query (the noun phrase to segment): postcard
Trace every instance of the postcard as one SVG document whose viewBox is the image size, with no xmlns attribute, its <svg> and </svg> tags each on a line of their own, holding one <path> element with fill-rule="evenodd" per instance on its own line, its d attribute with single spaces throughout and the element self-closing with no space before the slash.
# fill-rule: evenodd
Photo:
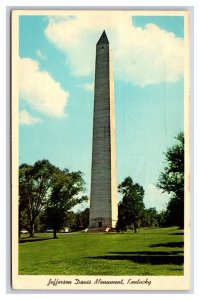
<svg viewBox="0 0 200 300">
<path fill-rule="evenodd" d="M 149 10 L 24 10 L 11 11 L 11 78 L 12 110 L 11 114 L 12 130 L 12 285 L 13 289 L 38 290 L 140 290 L 146 291 L 167 290 L 190 290 L 190 284 L 190 129 L 190 109 L 189 96 L 190 92 L 189 63 L 190 36 L 189 11 Z"/>
</svg>

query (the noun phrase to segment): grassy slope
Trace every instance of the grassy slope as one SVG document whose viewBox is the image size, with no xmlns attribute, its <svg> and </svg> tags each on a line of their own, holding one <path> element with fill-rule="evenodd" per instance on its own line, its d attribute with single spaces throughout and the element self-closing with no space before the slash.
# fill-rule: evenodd
<svg viewBox="0 0 200 300">
<path fill-rule="evenodd" d="M 19 244 L 19 274 L 52 275 L 183 275 L 183 231 L 173 228 L 153 229 L 142 229 L 136 234 L 131 232 L 120 234 L 113 233 L 105 234 L 86 233 L 64 234 L 58 234 L 59 238 L 55 240 L 51 239 L 52 234 L 37 234 L 38 241 L 27 242 L 27 238 L 21 240 L 26 242 Z M 42 240 L 44 238 L 48 239 Z"/>
</svg>

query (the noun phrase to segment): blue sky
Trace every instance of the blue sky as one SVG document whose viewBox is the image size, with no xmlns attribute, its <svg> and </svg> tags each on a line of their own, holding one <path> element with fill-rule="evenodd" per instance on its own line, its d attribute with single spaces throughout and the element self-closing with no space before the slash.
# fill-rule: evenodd
<svg viewBox="0 0 200 300">
<path fill-rule="evenodd" d="M 158 177 L 164 166 L 164 156 L 163 152 L 175 142 L 174 138 L 184 127 L 184 82 L 183 78 L 184 54 L 184 18 L 180 16 L 131 16 L 130 12 L 121 14 L 118 12 L 108 19 L 101 14 L 101 18 L 90 13 L 83 15 L 68 15 L 62 17 L 40 16 L 19 16 L 19 39 L 20 79 L 19 84 L 20 100 L 19 104 L 20 122 L 19 161 L 33 164 L 36 160 L 45 159 L 62 168 L 67 168 L 72 171 L 81 170 L 84 174 L 88 196 L 90 191 L 92 140 L 93 94 L 95 46 L 104 28 L 107 33 L 113 53 L 115 88 L 116 135 L 117 147 L 117 168 L 118 184 L 127 176 L 131 176 L 134 181 L 142 185 L 145 190 L 145 200 L 146 207 L 155 207 L 159 210 L 165 209 L 169 196 L 160 192 L 156 187 Z M 87 203 L 77 208 L 87 207 Z"/>
</svg>

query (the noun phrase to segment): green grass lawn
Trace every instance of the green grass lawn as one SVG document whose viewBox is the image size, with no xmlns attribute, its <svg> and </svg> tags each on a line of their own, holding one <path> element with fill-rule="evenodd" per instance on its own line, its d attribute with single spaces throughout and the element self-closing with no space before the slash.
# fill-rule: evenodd
<svg viewBox="0 0 200 300">
<path fill-rule="evenodd" d="M 124 233 L 76 233 L 58 234 L 59 239 L 52 239 L 52 234 L 39 234 L 33 239 L 22 236 L 19 246 L 19 274 L 24 275 L 120 275 L 183 275 L 183 237 L 183 231 L 179 230 L 175 227 L 170 228 L 146 229 L 140 229 L 136 235 L 132 232 Z"/>
</svg>

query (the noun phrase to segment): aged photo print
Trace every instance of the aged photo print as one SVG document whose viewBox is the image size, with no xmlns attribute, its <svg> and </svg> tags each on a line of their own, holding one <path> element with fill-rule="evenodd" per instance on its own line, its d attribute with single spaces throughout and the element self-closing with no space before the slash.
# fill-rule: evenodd
<svg viewBox="0 0 200 300">
<path fill-rule="evenodd" d="M 190 160 L 189 95 L 190 87 L 189 50 L 189 11 L 83 10 L 12 10 L 11 16 L 12 130 L 12 284 L 14 289 L 87 290 L 188 290 L 190 286 Z"/>
</svg>

